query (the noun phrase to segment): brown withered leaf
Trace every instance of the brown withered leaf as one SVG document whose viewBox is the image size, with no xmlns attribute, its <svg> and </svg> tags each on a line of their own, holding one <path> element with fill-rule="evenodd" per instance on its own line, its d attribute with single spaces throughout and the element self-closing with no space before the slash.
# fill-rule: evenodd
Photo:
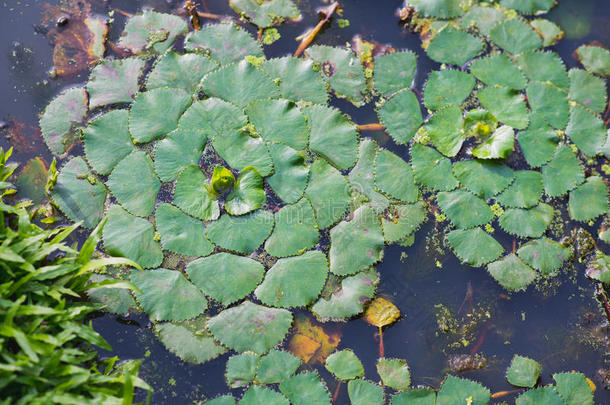
<svg viewBox="0 0 610 405">
<path fill-rule="evenodd" d="M 84 0 L 70 0 L 59 5 L 45 4 L 41 24 L 47 31 L 47 36 L 54 48 L 53 53 L 53 62 L 56 76 L 69 76 L 86 69 L 92 64 L 104 56 L 106 37 L 108 33 L 108 25 L 105 20 L 95 17 L 91 13 L 91 8 L 88 2 Z"/>
<path fill-rule="evenodd" d="M 18 189 L 18 197 L 31 200 L 35 204 L 42 203 L 46 197 L 45 188 L 47 181 L 47 168 L 45 162 L 39 157 L 37 157 L 28 161 L 19 174 L 16 184 Z"/>
<path fill-rule="evenodd" d="M 374 69 L 374 58 L 377 56 L 393 53 L 397 51 L 392 46 L 383 44 L 374 40 L 370 42 L 362 39 L 360 35 L 356 35 L 352 38 L 351 45 L 352 49 L 359 57 L 364 67 L 368 69 Z"/>
<path fill-rule="evenodd" d="M 291 336 L 289 344 L 289 351 L 306 363 L 311 364 L 320 364 L 324 363 L 326 359 L 336 348 L 340 342 L 342 337 L 342 331 L 337 327 L 325 325 L 323 326 L 312 318 L 304 315 L 300 315 L 296 317 L 294 328 L 294 334 Z"/>
<path fill-rule="evenodd" d="M 17 152 L 30 154 L 32 153 L 41 154 L 46 152 L 46 147 L 42 138 L 39 126 L 27 125 L 22 121 L 14 117 L 9 117 L 6 122 L 6 137 Z"/>
</svg>

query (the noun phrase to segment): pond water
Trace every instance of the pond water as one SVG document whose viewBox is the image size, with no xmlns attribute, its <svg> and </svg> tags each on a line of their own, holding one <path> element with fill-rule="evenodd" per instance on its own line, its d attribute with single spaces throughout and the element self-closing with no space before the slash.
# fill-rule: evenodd
<svg viewBox="0 0 610 405">
<path fill-rule="evenodd" d="M 390 299 L 400 310 L 403 316 L 399 322 L 384 330 L 385 357 L 406 358 L 411 369 L 413 385 L 427 385 L 437 388 L 448 371 L 448 359 L 453 355 L 479 353 L 487 358 L 487 365 L 479 370 L 462 372 L 457 375 L 480 381 L 494 392 L 514 389 L 505 379 L 505 371 L 515 353 L 537 359 L 542 365 L 541 384 L 552 383 L 551 375 L 556 372 L 580 370 L 597 383 L 596 404 L 610 404 L 610 392 L 603 389 L 596 378 L 598 370 L 610 368 L 610 358 L 607 329 L 599 329 L 605 315 L 594 298 L 594 284 L 585 278 L 583 265 L 577 264 L 547 285 L 530 286 L 526 292 L 509 294 L 482 269 L 462 265 L 449 249 L 443 254 L 435 253 L 435 242 L 439 236 L 431 219 L 416 234 L 414 244 L 408 248 L 395 245 L 386 248 L 383 261 L 377 267 L 381 277 L 377 295 Z M 59 90 L 73 83 L 86 81 L 87 71 L 67 79 L 50 79 L 48 73 L 52 68 L 52 48 L 39 25 L 45 1 L 23 0 L 0 0 L 0 74 L 4 77 L 0 84 L 0 117 L 12 138 L 0 141 L 3 147 L 14 144 L 16 159 L 23 164 L 38 155 L 48 164 L 52 159 L 37 131 L 37 115 Z M 229 391 L 224 380 L 224 369 L 229 353 L 203 365 L 186 364 L 165 349 L 155 336 L 147 316 L 137 314 L 127 317 L 101 315 L 93 320 L 94 328 L 108 340 L 115 351 L 102 356 L 117 354 L 121 359 L 142 358 L 141 375 L 155 390 L 152 396 L 152 404 L 177 404 L 203 400 Z M 350 21 L 349 27 L 340 28 L 335 24 L 319 33 L 316 43 L 342 46 L 358 34 L 364 39 L 390 44 L 397 49 L 410 49 L 419 55 L 416 87 L 421 91 L 429 70 L 439 68 L 421 49 L 419 36 L 405 32 L 393 15 L 402 2 L 395 0 L 353 0 L 345 3 L 344 18 Z M 569 35 L 556 48 L 569 68 L 578 64 L 572 53 L 579 45 L 596 40 L 610 44 L 610 8 L 605 0 L 562 0 L 548 18 L 561 24 Z M 379 342 L 376 329 L 359 318 L 345 323 L 325 323 L 326 332 L 342 336 L 338 348 L 351 348 L 363 362 L 367 379 L 378 380 L 374 365 L 379 355 Z M 314 9 L 322 4 L 305 0 L 298 4 L 305 19 L 297 24 L 284 24 L 279 29 L 282 38 L 264 50 L 269 58 L 292 53 L 298 44 L 293 39 L 318 22 Z M 440 333 L 437 316 L 443 307 L 462 315 L 472 306 L 475 312 L 490 314 L 473 324 L 466 337 Z M 133 13 L 145 6 L 153 7 L 159 11 L 171 11 L 178 1 L 92 1 L 91 5 L 99 8 L 103 3 Z M 360 124 L 378 122 L 372 106 L 357 108 L 342 100 L 334 100 L 333 104 L 338 106 Z M 408 148 L 396 146 L 383 131 L 362 133 L 404 158 Z M 225 0 L 206 0 L 207 12 L 234 15 Z M 323 366 L 311 365 L 319 370 L 331 393 L 336 389 L 336 382 Z M 511 245 L 512 237 L 498 229 L 494 235 L 504 247 Z M 336 404 L 349 404 L 345 383 L 340 389 Z M 468 347 L 449 347 L 462 338 L 470 340 Z M 120 28 L 123 18 L 116 13 L 115 25 Z M 116 38 L 121 29 L 114 29 L 110 39 Z M 590 229 L 593 233 L 599 226 L 599 220 Z M 514 395 L 501 398 L 512 403 Z"/>
</svg>

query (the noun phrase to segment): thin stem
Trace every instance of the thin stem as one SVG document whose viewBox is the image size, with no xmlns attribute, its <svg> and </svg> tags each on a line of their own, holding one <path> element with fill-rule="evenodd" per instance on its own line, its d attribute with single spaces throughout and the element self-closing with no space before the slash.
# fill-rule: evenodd
<svg viewBox="0 0 610 405">
<path fill-rule="evenodd" d="M 257 41 L 260 42 L 261 42 L 262 37 L 263 33 L 263 29 L 261 28 L 259 28 L 257 34 Z"/>
<path fill-rule="evenodd" d="M 380 326 L 378 327 L 379 331 L 379 355 L 382 359 L 384 356 L 384 349 L 383 336 L 382 327 Z"/>
<path fill-rule="evenodd" d="M 491 397 L 493 399 L 500 398 L 514 393 L 518 393 L 522 391 L 521 389 L 516 389 L 514 390 L 504 391 L 500 391 L 492 394 Z"/>
<path fill-rule="evenodd" d="M 369 124 L 365 124 L 357 125 L 357 129 L 360 131 L 380 131 L 385 129 L 385 128 L 382 124 L 376 123 L 373 123 Z"/>
<path fill-rule="evenodd" d="M 212 19 L 221 19 L 223 16 L 216 14 L 205 12 L 197 11 L 197 13 L 200 17 Z"/>
<path fill-rule="evenodd" d="M 129 17 L 133 17 L 133 14 L 117 8 L 113 8 L 114 11 L 124 16 Z"/>
<path fill-rule="evenodd" d="M 334 405 L 338 397 L 340 390 L 340 389 L 342 385 L 342 381 L 340 380 L 339 380 L 333 395 L 332 402 L 333 405 Z"/>
</svg>

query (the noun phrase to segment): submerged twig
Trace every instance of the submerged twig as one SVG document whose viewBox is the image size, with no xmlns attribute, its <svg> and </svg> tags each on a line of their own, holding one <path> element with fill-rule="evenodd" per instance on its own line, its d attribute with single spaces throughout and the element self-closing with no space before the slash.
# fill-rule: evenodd
<svg viewBox="0 0 610 405">
<path fill-rule="evenodd" d="M 318 14 L 324 18 L 320 20 L 316 27 L 306 34 L 303 38 L 299 46 L 295 52 L 293 56 L 296 57 L 300 56 L 303 52 L 311 43 L 315 37 L 321 29 L 330 19 L 339 7 L 339 3 L 335 1 L 327 7 L 319 10 Z"/>
<path fill-rule="evenodd" d="M 216 14 L 205 12 L 197 11 L 198 16 L 200 17 L 212 19 L 220 19 L 224 17 L 224 16 Z"/>
<path fill-rule="evenodd" d="M 470 352 L 471 356 L 478 352 L 485 339 L 487 333 L 491 324 L 492 319 L 490 317 L 485 324 L 484 328 L 477 342 Z"/>
<path fill-rule="evenodd" d="M 380 131 L 385 129 L 385 128 L 382 124 L 376 123 L 373 123 L 369 124 L 365 124 L 357 125 L 357 129 L 360 131 Z"/>
<path fill-rule="evenodd" d="M 185 1 L 184 8 L 187 14 L 190 18 L 190 20 L 194 30 L 198 30 L 197 31 L 201 29 L 199 16 L 197 10 L 197 4 L 193 1 Z"/>
<path fill-rule="evenodd" d="M 123 10 L 117 8 L 113 8 L 113 12 L 114 11 L 126 17 L 130 17 L 129 18 L 133 17 L 134 14 L 127 12 Z"/>
<path fill-rule="evenodd" d="M 465 296 L 463 301 L 458 310 L 457 314 L 459 315 L 461 312 L 463 308 L 467 301 L 469 304 L 470 312 L 474 311 L 473 310 L 473 291 L 472 286 L 470 280 L 467 284 L 467 288 Z"/>
<path fill-rule="evenodd" d="M 511 394 L 518 393 L 522 391 L 522 389 L 514 389 L 516 390 L 501 391 L 494 393 L 491 396 L 492 399 L 500 398 Z"/>
</svg>

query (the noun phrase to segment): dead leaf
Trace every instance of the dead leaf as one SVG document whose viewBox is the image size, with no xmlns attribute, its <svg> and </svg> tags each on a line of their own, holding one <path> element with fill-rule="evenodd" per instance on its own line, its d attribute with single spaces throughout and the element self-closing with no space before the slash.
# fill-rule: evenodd
<svg viewBox="0 0 610 405">
<path fill-rule="evenodd" d="M 340 329 L 327 326 L 327 325 L 322 326 L 318 322 L 307 316 L 303 315 L 297 317 L 294 325 L 295 331 L 289 342 L 289 351 L 306 363 L 313 364 L 320 364 L 324 363 L 326 359 L 336 348 L 340 342 L 342 337 L 342 333 Z"/>
<path fill-rule="evenodd" d="M 367 323 L 380 328 L 391 324 L 400 318 L 400 311 L 395 305 L 386 299 L 378 297 L 371 302 L 364 313 L 363 318 Z"/>
</svg>

